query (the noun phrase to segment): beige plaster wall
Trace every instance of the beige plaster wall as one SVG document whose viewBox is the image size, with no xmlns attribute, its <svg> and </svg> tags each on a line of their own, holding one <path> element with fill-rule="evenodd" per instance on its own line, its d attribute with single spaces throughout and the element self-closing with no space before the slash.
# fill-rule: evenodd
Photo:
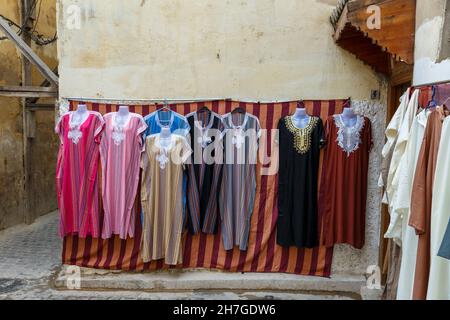
<svg viewBox="0 0 450 320">
<path fill-rule="evenodd" d="M 417 85 L 442 81 L 450 81 L 450 57 L 443 57 L 440 61 L 440 52 L 442 47 L 443 35 L 443 30 L 445 19 L 445 7 L 447 0 L 417 0 L 416 21 L 415 55 L 414 84 Z"/>
<path fill-rule="evenodd" d="M 195 1 L 167 0 L 58 0 L 59 53 L 61 76 L 61 97 L 82 97 L 116 99 L 213 98 L 229 98 L 259 101 L 285 100 L 303 98 L 319 99 L 353 97 L 358 99 L 369 98 L 370 90 L 380 88 L 379 80 L 372 70 L 350 54 L 335 45 L 331 37 L 333 31 L 328 19 L 336 0 L 261 0 L 223 1 L 201 0 Z M 74 5 L 79 8 L 81 21 L 80 29 L 70 28 L 74 15 L 70 13 Z"/>
</svg>

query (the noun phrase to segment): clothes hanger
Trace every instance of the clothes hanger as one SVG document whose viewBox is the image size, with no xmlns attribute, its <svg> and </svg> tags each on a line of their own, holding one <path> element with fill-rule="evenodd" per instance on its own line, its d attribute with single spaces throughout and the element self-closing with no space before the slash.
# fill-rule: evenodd
<svg viewBox="0 0 450 320">
<path fill-rule="evenodd" d="M 168 105 L 167 101 L 164 101 L 163 107 L 160 109 L 168 112 L 172 111 L 171 110 L 169 104 Z"/>
<path fill-rule="evenodd" d="M 239 107 L 236 108 L 231 112 L 232 114 L 239 113 L 245 114 L 246 112 L 243 108 L 239 106 Z"/>
<path fill-rule="evenodd" d="M 201 112 L 206 112 L 210 113 L 212 111 L 205 105 L 207 104 L 203 104 L 203 106 L 202 106 L 196 111 Z"/>
<path fill-rule="evenodd" d="M 306 109 L 305 105 L 303 100 L 299 100 L 297 103 L 297 108 Z"/>
</svg>

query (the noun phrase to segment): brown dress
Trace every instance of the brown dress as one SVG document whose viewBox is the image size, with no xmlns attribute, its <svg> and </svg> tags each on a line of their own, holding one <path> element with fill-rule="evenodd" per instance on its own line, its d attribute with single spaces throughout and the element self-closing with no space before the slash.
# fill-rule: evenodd
<svg viewBox="0 0 450 320">
<path fill-rule="evenodd" d="M 414 283 L 413 288 L 413 300 L 425 300 L 427 295 L 428 284 L 430 265 L 430 231 L 432 198 L 432 192 L 438 152 L 442 129 L 443 121 L 449 113 L 441 108 L 436 108 L 429 116 L 417 164 L 413 185 L 411 200 L 411 208 L 409 225 L 415 229 L 418 236 L 419 236 Z"/>
<path fill-rule="evenodd" d="M 372 142 L 371 123 L 369 119 L 358 115 L 356 125 L 350 128 L 345 125 L 340 115 L 335 115 L 328 118 L 325 127 L 325 139 L 326 143 L 323 164 L 322 180 L 319 197 L 319 213 L 323 223 L 323 244 L 327 246 L 342 243 L 347 243 L 360 250 L 364 245 L 365 239 L 366 206 L 369 154 L 373 144 Z"/>
</svg>

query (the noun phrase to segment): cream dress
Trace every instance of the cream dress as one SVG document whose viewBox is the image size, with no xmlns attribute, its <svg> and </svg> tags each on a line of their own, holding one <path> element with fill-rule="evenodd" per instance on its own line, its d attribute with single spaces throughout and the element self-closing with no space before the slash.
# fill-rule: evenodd
<svg viewBox="0 0 450 320">
<path fill-rule="evenodd" d="M 415 171 L 423 139 L 429 112 L 423 109 L 415 118 L 411 128 L 411 133 L 407 145 L 404 158 L 399 169 L 399 180 L 398 195 L 394 205 L 396 212 L 402 224 L 402 229 L 401 233 L 402 239 L 402 249 L 401 264 L 398 285 L 397 296 L 397 300 L 411 300 L 414 281 L 415 270 L 418 244 L 418 237 L 415 233 L 414 229 L 408 225 L 410 209 L 412 188 Z"/>
<path fill-rule="evenodd" d="M 389 202 L 389 210 L 391 217 L 390 224 L 384 238 L 392 238 L 394 242 L 401 246 L 402 236 L 402 220 L 395 208 L 397 194 L 399 182 L 399 168 L 403 162 L 407 144 L 409 139 L 412 125 L 417 113 L 419 102 L 419 96 L 420 90 L 415 90 L 411 97 L 399 131 L 398 138 L 394 150 L 387 180 L 386 191 Z"/>
<path fill-rule="evenodd" d="M 438 252 L 443 240 L 447 225 L 450 218 L 450 198 L 449 194 L 450 186 L 450 165 L 449 161 L 450 157 L 450 116 L 444 120 L 440 143 L 436 169 L 435 179 L 433 187 L 432 209 L 431 218 L 431 236 L 430 251 L 431 257 L 429 282 L 427 296 L 427 300 L 450 300 L 450 261 L 438 256 Z"/>
</svg>

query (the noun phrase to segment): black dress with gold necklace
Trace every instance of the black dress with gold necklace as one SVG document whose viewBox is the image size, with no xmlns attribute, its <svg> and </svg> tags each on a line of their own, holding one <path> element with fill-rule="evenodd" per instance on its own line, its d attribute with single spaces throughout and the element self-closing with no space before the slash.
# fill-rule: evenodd
<svg viewBox="0 0 450 320">
<path fill-rule="evenodd" d="M 318 226 L 317 209 L 318 177 L 320 154 L 320 150 L 323 140 L 323 123 L 319 117 L 310 117 L 307 126 L 301 129 L 296 127 L 291 116 L 281 118 L 278 125 L 279 133 L 278 137 L 279 147 L 278 206 L 277 235 L 277 243 L 284 247 L 295 246 L 299 248 L 311 248 L 318 246 Z"/>
</svg>

